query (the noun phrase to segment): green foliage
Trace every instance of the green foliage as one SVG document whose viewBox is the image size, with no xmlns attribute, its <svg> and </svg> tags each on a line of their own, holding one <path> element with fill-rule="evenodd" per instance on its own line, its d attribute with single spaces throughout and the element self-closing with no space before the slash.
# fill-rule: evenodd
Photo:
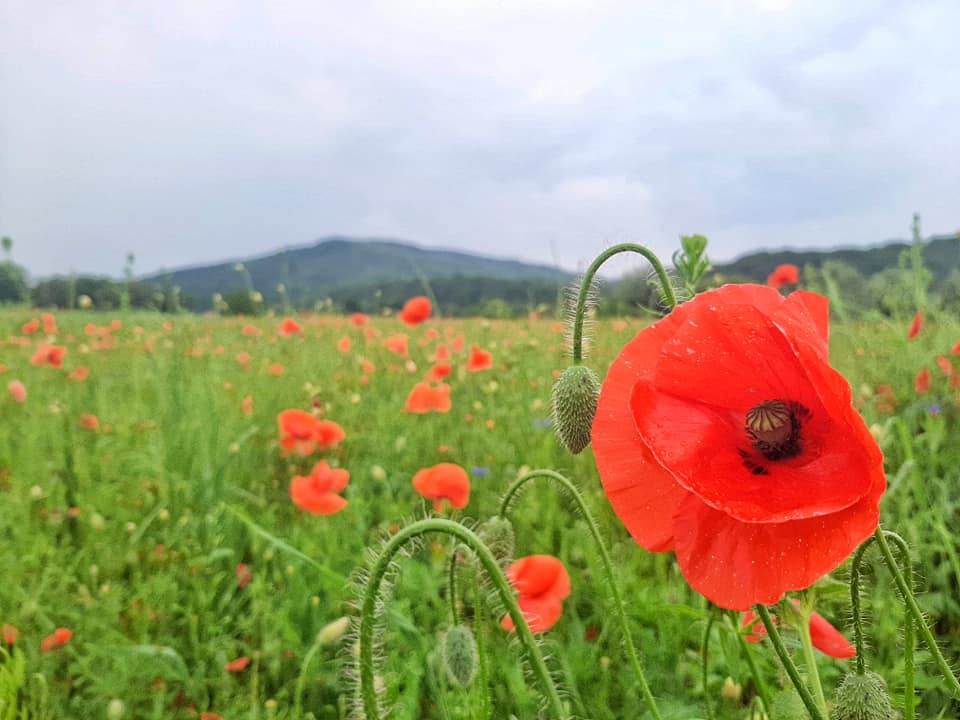
<svg viewBox="0 0 960 720">
<path fill-rule="evenodd" d="M 674 252 L 672 260 L 675 267 L 685 285 L 688 294 L 691 296 L 697 293 L 702 277 L 711 268 L 711 261 L 706 257 L 707 237 L 700 235 L 681 236 L 681 250 Z"/>
<path fill-rule="evenodd" d="M 27 287 L 23 270 L 11 262 L 2 262 L 0 265 L 0 303 L 18 303 L 26 301 L 29 297 L 29 292 Z"/>
<path fill-rule="evenodd" d="M 223 301 L 228 310 L 229 314 L 252 316 L 259 314 L 262 310 L 262 304 L 254 302 L 254 297 L 252 292 L 245 289 L 241 289 L 229 293 L 223 296 Z"/>
</svg>

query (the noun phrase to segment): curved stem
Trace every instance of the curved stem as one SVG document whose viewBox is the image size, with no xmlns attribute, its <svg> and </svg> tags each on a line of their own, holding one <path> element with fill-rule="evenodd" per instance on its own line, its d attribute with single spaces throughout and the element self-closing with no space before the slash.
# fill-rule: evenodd
<svg viewBox="0 0 960 720">
<path fill-rule="evenodd" d="M 478 666 L 478 676 L 475 685 L 479 687 L 480 695 L 478 717 L 482 720 L 490 720 L 489 674 L 485 649 L 485 614 L 483 592 L 479 567 L 474 571 L 474 600 L 475 604 L 474 615 L 474 632 L 477 644 Z"/>
<path fill-rule="evenodd" d="M 702 680 L 702 684 L 704 692 L 704 700 L 707 716 L 707 720 L 714 720 L 715 716 L 713 710 L 708 690 L 709 666 L 709 645 L 711 633 L 714 623 L 714 615 L 712 611 L 708 617 L 701 645 Z"/>
<path fill-rule="evenodd" d="M 646 679 L 630 632 L 620 588 L 615 576 L 611 559 L 598 527 L 587 507 L 581 493 L 569 479 L 557 472 L 547 469 L 540 469 L 532 471 L 515 481 L 508 489 L 501 502 L 499 516 L 507 518 L 511 501 L 523 485 L 537 478 L 548 478 L 559 484 L 571 496 L 585 520 L 598 548 L 607 584 L 613 596 L 615 616 L 620 628 L 628 658 L 649 711 L 655 720 L 662 720 L 657 705 Z"/>
<path fill-rule="evenodd" d="M 808 675 L 808 680 L 813 687 L 815 698 L 825 717 L 828 713 L 825 696 L 819 674 L 810 631 L 810 620 L 812 609 L 804 605 L 800 613 L 800 622 L 797 629 L 801 639 L 805 663 Z"/>
<path fill-rule="evenodd" d="M 812 720 L 826 720 L 826 718 L 800 677 L 798 670 L 786 649 L 779 632 L 766 606 L 758 603 L 755 608 L 767 631 L 768 636 L 789 677 L 797 690 Z"/>
<path fill-rule="evenodd" d="M 430 533 L 443 533 L 454 537 L 474 553 L 493 583 L 515 626 L 518 639 L 526 651 L 533 672 L 542 687 L 550 711 L 557 720 L 564 718 L 565 714 L 559 694 L 532 633 L 518 605 L 513 589 L 490 551 L 474 532 L 459 524 L 444 518 L 428 518 L 414 523 L 402 529 L 387 542 L 372 568 L 363 595 L 359 636 L 359 659 L 360 695 L 367 720 L 379 720 L 380 716 L 374 683 L 373 641 L 377 605 L 381 583 L 398 552 L 410 541 Z"/>
<path fill-rule="evenodd" d="M 887 540 L 888 536 L 900 548 L 902 552 L 907 553 L 908 549 L 905 541 L 893 532 L 884 531 L 878 526 L 874 533 L 874 537 L 894 578 L 896 584 L 913 619 L 933 658 L 947 682 L 954 696 L 960 698 L 960 682 L 953 673 L 938 646 L 910 587 L 895 560 Z"/>
<path fill-rule="evenodd" d="M 451 549 L 448 571 L 448 585 L 447 590 L 452 626 L 456 626 L 458 622 L 457 600 L 456 579 L 457 551 L 457 543 L 454 542 Z"/>
<path fill-rule="evenodd" d="M 740 646 L 741 652 L 746 660 L 764 708 L 765 712 L 769 713 L 771 704 L 770 696 L 766 684 L 763 680 L 758 668 L 754 657 L 742 633 L 739 632 L 734 621 L 734 633 L 738 640 Z"/>
<path fill-rule="evenodd" d="M 872 536 L 858 546 L 853 556 L 850 574 L 850 596 L 854 627 L 854 643 L 856 651 L 856 671 L 858 675 L 865 675 L 865 659 L 864 654 L 865 646 L 863 629 L 860 585 L 861 579 L 861 564 L 866 551 L 875 540 Z"/>
<path fill-rule="evenodd" d="M 676 306 L 677 302 L 669 277 L 658 257 L 650 250 L 642 245 L 630 243 L 622 243 L 609 248 L 600 254 L 588 268 L 582 279 L 575 310 L 572 342 L 573 346 L 573 358 L 574 364 L 582 363 L 582 345 L 583 325 L 588 295 L 594 276 L 602 264 L 611 257 L 622 252 L 634 252 L 643 256 L 651 265 L 657 274 L 663 289 L 663 294 L 667 304 L 671 310 Z"/>
</svg>

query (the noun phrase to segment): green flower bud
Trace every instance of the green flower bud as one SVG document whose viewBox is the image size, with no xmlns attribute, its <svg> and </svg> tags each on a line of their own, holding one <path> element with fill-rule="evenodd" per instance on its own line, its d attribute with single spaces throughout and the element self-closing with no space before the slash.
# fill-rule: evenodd
<svg viewBox="0 0 960 720">
<path fill-rule="evenodd" d="M 472 632 L 467 626 L 458 625 L 449 629 L 442 639 L 441 654 L 449 677 L 453 683 L 461 687 L 469 687 L 477 673 L 478 657 L 476 641 Z"/>
<path fill-rule="evenodd" d="M 769 710 L 769 716 L 770 720 L 810 720 L 809 714 L 798 692 L 792 688 L 780 692 L 774 697 Z"/>
<path fill-rule="evenodd" d="M 478 530 L 478 535 L 491 552 L 501 566 L 505 566 L 513 562 L 515 547 L 515 537 L 512 523 L 506 518 L 499 516 L 493 516 L 482 523 Z"/>
<path fill-rule="evenodd" d="M 878 674 L 868 671 L 862 675 L 851 673 L 846 675 L 835 693 L 833 710 L 831 714 L 831 720 L 894 720 L 897 716 L 892 704 L 885 682 Z"/>
<path fill-rule="evenodd" d="M 600 390 L 600 380 L 594 371 L 584 365 L 573 365 L 566 369 L 554 385 L 552 395 L 552 417 L 556 434 L 562 445 L 573 454 L 578 454 L 590 444 L 592 426 Z"/>
</svg>

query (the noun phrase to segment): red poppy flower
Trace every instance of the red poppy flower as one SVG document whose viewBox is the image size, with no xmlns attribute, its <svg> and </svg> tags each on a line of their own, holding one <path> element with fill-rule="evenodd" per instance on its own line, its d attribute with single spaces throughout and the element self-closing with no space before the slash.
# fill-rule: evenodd
<svg viewBox="0 0 960 720">
<path fill-rule="evenodd" d="M 781 264 L 775 268 L 773 272 L 767 277 L 767 285 L 775 289 L 779 289 L 787 285 L 795 285 L 799 283 L 799 269 L 794 264 Z"/>
<path fill-rule="evenodd" d="M 388 337 L 384 341 L 384 347 L 390 351 L 402 357 L 408 357 L 408 339 L 406 335 L 393 335 Z"/>
<path fill-rule="evenodd" d="M 352 346 L 352 342 L 350 338 L 345 336 L 339 339 L 336 346 L 338 351 L 345 353 L 350 351 Z"/>
<path fill-rule="evenodd" d="M 937 365 L 943 373 L 943 374 L 949 376 L 953 375 L 954 370 L 952 364 L 949 359 L 941 355 L 936 358 Z"/>
<path fill-rule="evenodd" d="M 242 656 L 228 662 L 224 665 L 224 669 L 228 672 L 234 673 L 243 671 L 250 663 L 250 658 L 246 656 Z"/>
<path fill-rule="evenodd" d="M 431 467 L 422 469 L 416 473 L 412 481 L 413 486 L 424 498 L 433 500 L 434 509 L 439 513 L 442 509 L 442 501 L 447 500 L 453 508 L 462 509 L 468 504 L 470 492 L 470 481 L 466 471 L 458 465 L 451 463 L 441 463 Z"/>
<path fill-rule="evenodd" d="M 39 329 L 40 325 L 40 321 L 37 319 L 33 319 L 27 322 L 22 325 L 21 330 L 23 334 L 27 335 L 35 333 Z"/>
<path fill-rule="evenodd" d="M 368 322 L 368 318 L 365 314 L 359 313 L 355 313 L 350 316 L 350 321 L 353 325 L 358 327 L 366 325 Z"/>
<path fill-rule="evenodd" d="M 428 371 L 424 379 L 429 382 L 438 382 L 451 374 L 452 370 L 451 365 L 444 363 L 437 363 Z"/>
<path fill-rule="evenodd" d="M 432 306 L 429 298 L 422 296 L 418 296 L 408 300 L 400 312 L 398 316 L 402 322 L 410 326 L 417 326 L 429 318 L 432 311 Z"/>
<path fill-rule="evenodd" d="M 809 622 L 809 629 L 813 646 L 825 654 L 836 659 L 849 659 L 856 656 L 856 649 L 836 628 L 817 612 L 813 612 Z M 748 611 L 744 616 L 742 627 L 749 628 L 749 633 L 744 638 L 749 642 L 758 643 L 767 633 L 766 628 L 753 611 Z"/>
<path fill-rule="evenodd" d="M 41 316 L 43 324 L 44 333 L 48 335 L 55 335 L 57 332 L 57 325 L 55 317 L 52 314 L 46 313 Z"/>
<path fill-rule="evenodd" d="M 66 356 L 67 348 L 60 346 L 53 346 L 42 344 L 37 350 L 31 359 L 31 363 L 36 366 L 45 365 L 56 368 L 62 367 L 65 354 Z"/>
<path fill-rule="evenodd" d="M 250 356 L 249 352 L 245 351 L 240 351 L 236 356 L 236 361 L 239 365 L 244 366 L 248 365 L 250 361 Z"/>
<path fill-rule="evenodd" d="M 18 629 L 10 624 L 4 624 L 2 627 L 2 635 L 3 641 L 8 647 L 12 647 L 15 643 L 19 635 Z"/>
<path fill-rule="evenodd" d="M 52 649 L 65 645 L 72 637 L 72 631 L 63 627 L 59 627 L 42 641 L 40 648 L 41 652 L 47 652 Z"/>
<path fill-rule="evenodd" d="M 471 352 L 467 367 L 468 371 L 473 372 L 481 371 L 491 368 L 493 364 L 492 354 L 479 348 L 478 346 L 474 345 L 471 348 Z"/>
<path fill-rule="evenodd" d="M 100 423 L 98 418 L 96 415 L 88 413 L 81 413 L 79 423 L 82 428 L 90 430 L 98 430 L 100 427 Z"/>
<path fill-rule="evenodd" d="M 247 395 L 242 399 L 241 404 L 241 409 L 243 414 L 248 417 L 252 415 L 254 411 L 254 403 L 253 396 Z"/>
<path fill-rule="evenodd" d="M 24 403 L 27 397 L 27 392 L 24 384 L 19 380 L 13 380 L 8 385 L 8 390 L 12 398 L 18 403 Z"/>
<path fill-rule="evenodd" d="M 239 563 L 235 569 L 235 574 L 238 588 L 243 589 L 252 580 L 253 576 L 252 571 L 248 565 L 244 563 Z"/>
<path fill-rule="evenodd" d="M 89 374 L 89 369 L 84 366 L 80 366 L 71 371 L 68 375 L 68 379 L 78 382 L 83 382 L 88 378 Z"/>
<path fill-rule="evenodd" d="M 242 329 L 242 333 L 246 336 L 253 336 L 259 334 L 258 328 L 250 324 L 245 324 Z"/>
<path fill-rule="evenodd" d="M 336 422 L 329 420 L 324 420 L 316 422 L 315 435 L 319 450 L 326 450 L 345 439 L 346 435 L 342 427 Z"/>
<path fill-rule="evenodd" d="M 567 571 L 561 560 L 549 555 L 533 555 L 516 560 L 507 570 L 507 577 L 518 593 L 518 605 L 532 632 L 540 633 L 550 629 L 562 616 L 562 602 L 570 593 L 570 579 Z M 502 627 L 511 632 L 516 629 L 510 615 L 505 615 L 501 622 Z"/>
<path fill-rule="evenodd" d="M 930 391 L 931 379 L 931 374 L 929 368 L 923 367 L 918 373 L 915 378 L 914 386 L 916 394 L 925 394 Z"/>
<path fill-rule="evenodd" d="M 442 383 L 435 387 L 426 382 L 420 382 L 413 387 L 406 401 L 404 408 L 405 412 L 420 414 L 431 412 L 447 413 L 453 405 L 450 398 L 450 386 Z"/>
<path fill-rule="evenodd" d="M 603 485 L 614 509 L 638 543 L 652 551 L 675 550 L 681 571 L 692 587 L 721 607 L 743 611 L 755 603 L 774 604 L 786 591 L 805 588 L 838 566 L 878 526 L 878 501 L 886 486 L 880 449 L 852 405 L 849 385 L 828 363 L 828 300 L 812 293 L 798 291 L 785 298 L 770 288 L 753 285 L 730 285 L 697 296 L 643 331 L 621 351 L 604 381 L 592 430 L 595 457 Z"/>
<path fill-rule="evenodd" d="M 441 344 L 437 346 L 433 359 L 437 362 L 441 362 L 449 360 L 450 356 L 450 352 L 445 344 Z M 960 346 L 960 343 L 957 344 Z"/>
<path fill-rule="evenodd" d="M 915 339 L 922 329 L 923 325 L 923 316 L 921 310 L 917 310 L 910 325 L 907 336 L 909 340 Z"/>
<path fill-rule="evenodd" d="M 295 334 L 301 334 L 303 331 L 301 326 L 292 318 L 285 318 L 278 327 L 278 333 L 285 336 L 289 336 Z"/>
<path fill-rule="evenodd" d="M 317 448 L 316 433 L 318 422 L 316 417 L 305 411 L 297 409 L 292 409 L 279 412 L 277 419 L 281 436 L 280 445 L 284 452 L 294 452 L 302 456 L 311 455 Z"/>
<path fill-rule="evenodd" d="M 268 368 L 268 373 L 273 376 L 276 377 L 282 376 L 285 370 L 283 365 L 278 362 L 273 362 Z"/>
<path fill-rule="evenodd" d="M 338 494 L 344 490 L 349 481 L 349 471 L 339 468 L 330 468 L 326 461 L 320 461 L 314 467 L 309 476 L 296 476 L 292 479 L 289 491 L 290 497 L 297 506 L 313 514 L 322 515 L 329 515 L 338 512 L 346 507 L 347 501 Z"/>
</svg>

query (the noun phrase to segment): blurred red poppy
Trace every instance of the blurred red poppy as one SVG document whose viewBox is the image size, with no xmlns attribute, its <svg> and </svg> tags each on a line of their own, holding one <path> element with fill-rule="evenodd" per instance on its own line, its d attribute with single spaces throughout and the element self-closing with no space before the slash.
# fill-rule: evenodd
<svg viewBox="0 0 960 720">
<path fill-rule="evenodd" d="M 931 381 L 931 374 L 929 368 L 923 367 L 918 373 L 915 378 L 914 386 L 916 394 L 925 394 L 930 391 Z"/>
<path fill-rule="evenodd" d="M 52 649 L 61 647 L 67 643 L 72 637 L 72 631 L 63 627 L 59 627 L 42 641 L 40 648 L 41 652 L 47 652 Z"/>
<path fill-rule="evenodd" d="M 40 321 L 35 318 L 27 322 L 22 325 L 21 330 L 23 334 L 27 335 L 35 333 L 40 327 Z"/>
<path fill-rule="evenodd" d="M 19 636 L 19 632 L 17 628 L 10 624 L 4 624 L 2 627 L 2 634 L 3 642 L 9 647 L 14 645 Z"/>
<path fill-rule="evenodd" d="M 252 571 L 248 565 L 244 563 L 239 563 L 235 569 L 235 574 L 238 588 L 243 589 L 252 580 L 253 576 Z"/>
<path fill-rule="evenodd" d="M 240 672 L 247 668 L 250 663 L 250 658 L 246 656 L 242 656 L 228 662 L 224 665 L 224 669 L 228 672 L 237 673 L 235 672 Z"/>
<path fill-rule="evenodd" d="M 447 413 L 451 408 L 450 386 L 442 383 L 434 387 L 427 382 L 420 382 L 413 387 L 406 401 L 404 408 L 405 412 L 420 414 L 431 412 Z"/>
<path fill-rule="evenodd" d="M 339 468 L 330 468 L 326 461 L 320 461 L 314 467 L 309 476 L 296 476 L 292 479 L 289 491 L 290 496 L 296 506 L 313 514 L 328 515 L 338 512 L 346 507 L 347 501 L 338 494 L 344 490 L 349 481 L 349 471 Z"/>
<path fill-rule="evenodd" d="M 921 310 L 917 310 L 910 325 L 907 336 L 909 340 L 916 338 L 922 329 L 923 325 L 923 316 Z"/>
<path fill-rule="evenodd" d="M 451 365 L 444 363 L 437 363 L 429 370 L 425 376 L 425 380 L 428 382 L 438 382 L 451 374 L 452 370 Z"/>
<path fill-rule="evenodd" d="M 507 577 L 518 593 L 518 605 L 532 632 L 539 633 L 547 631 L 558 621 L 562 614 L 562 602 L 570 593 L 570 579 L 567 571 L 561 560 L 549 555 L 533 555 L 516 560 L 507 570 Z M 509 631 L 515 631 L 515 625 L 508 613 L 503 618 L 500 625 Z"/>
<path fill-rule="evenodd" d="M 442 509 L 442 501 L 447 500 L 454 509 L 462 509 L 468 504 L 470 492 L 470 481 L 466 471 L 461 467 L 453 463 L 442 463 L 419 470 L 415 475 L 412 481 L 413 487 L 425 498 L 433 501 L 435 511 L 439 513 Z"/>
<path fill-rule="evenodd" d="M 89 374 L 89 369 L 84 366 L 80 366 L 71 371 L 68 375 L 68 379 L 78 382 L 83 382 L 88 378 Z"/>
<path fill-rule="evenodd" d="M 8 385 L 8 390 L 12 398 L 18 403 L 24 403 L 27 397 L 27 392 L 24 384 L 19 380 L 13 380 Z"/>
<path fill-rule="evenodd" d="M 366 325 L 368 322 L 368 318 L 365 314 L 359 313 L 355 313 L 350 316 L 350 321 L 353 325 L 358 327 Z"/>
<path fill-rule="evenodd" d="M 44 334 L 53 335 L 57 333 L 57 325 L 55 317 L 52 314 L 46 313 L 41 316 Z"/>
<path fill-rule="evenodd" d="M 852 404 L 849 385 L 828 363 L 828 299 L 808 292 L 796 292 L 785 298 L 771 288 L 753 285 L 730 285 L 698 295 L 637 335 L 617 356 L 603 384 L 591 436 L 603 486 L 615 510 L 637 542 L 652 551 L 675 550 L 681 571 L 692 587 L 721 607 L 743 611 L 756 603 L 773 604 L 787 591 L 805 588 L 838 566 L 878 525 L 878 501 L 886 486 L 881 451 Z"/>
<path fill-rule="evenodd" d="M 775 289 L 779 289 L 787 285 L 795 285 L 799 283 L 799 270 L 796 265 L 790 264 L 781 264 L 775 268 L 773 272 L 767 277 L 767 285 Z"/>
<path fill-rule="evenodd" d="M 308 412 L 297 409 L 289 409 L 279 413 L 277 419 L 281 436 L 280 441 L 281 448 L 287 452 L 294 452 L 299 455 L 304 456 L 312 454 L 317 448 L 316 434 L 318 419 Z"/>
<path fill-rule="evenodd" d="M 417 326 L 429 318 L 432 311 L 432 306 L 429 298 L 422 296 L 418 296 L 408 300 L 400 312 L 398 316 L 402 322 L 410 326 Z"/>
<path fill-rule="evenodd" d="M 479 347 L 473 344 L 467 366 L 468 371 L 473 372 L 481 371 L 491 368 L 493 364 L 492 354 L 479 348 Z"/>
<path fill-rule="evenodd" d="M 387 337 L 384 341 L 384 347 L 390 351 L 402 357 L 408 357 L 408 337 L 405 335 L 393 335 Z"/>
<path fill-rule="evenodd" d="M 345 353 L 350 351 L 352 346 L 352 342 L 349 337 L 343 336 L 345 337 L 340 338 L 336 346 L 338 351 Z"/>
<path fill-rule="evenodd" d="M 63 360 L 67 352 L 66 347 L 41 344 L 31 359 L 31 364 L 36 366 L 47 365 L 56 368 L 61 368 L 63 364 Z"/>
<path fill-rule="evenodd" d="M 81 413 L 79 423 L 82 428 L 90 430 L 98 430 L 100 427 L 100 423 L 98 418 L 96 415 L 88 413 Z"/>
<path fill-rule="evenodd" d="M 301 326 L 292 318 L 285 318 L 278 327 L 278 334 L 285 336 L 288 336 L 296 334 L 301 334 L 303 331 Z"/>
</svg>

